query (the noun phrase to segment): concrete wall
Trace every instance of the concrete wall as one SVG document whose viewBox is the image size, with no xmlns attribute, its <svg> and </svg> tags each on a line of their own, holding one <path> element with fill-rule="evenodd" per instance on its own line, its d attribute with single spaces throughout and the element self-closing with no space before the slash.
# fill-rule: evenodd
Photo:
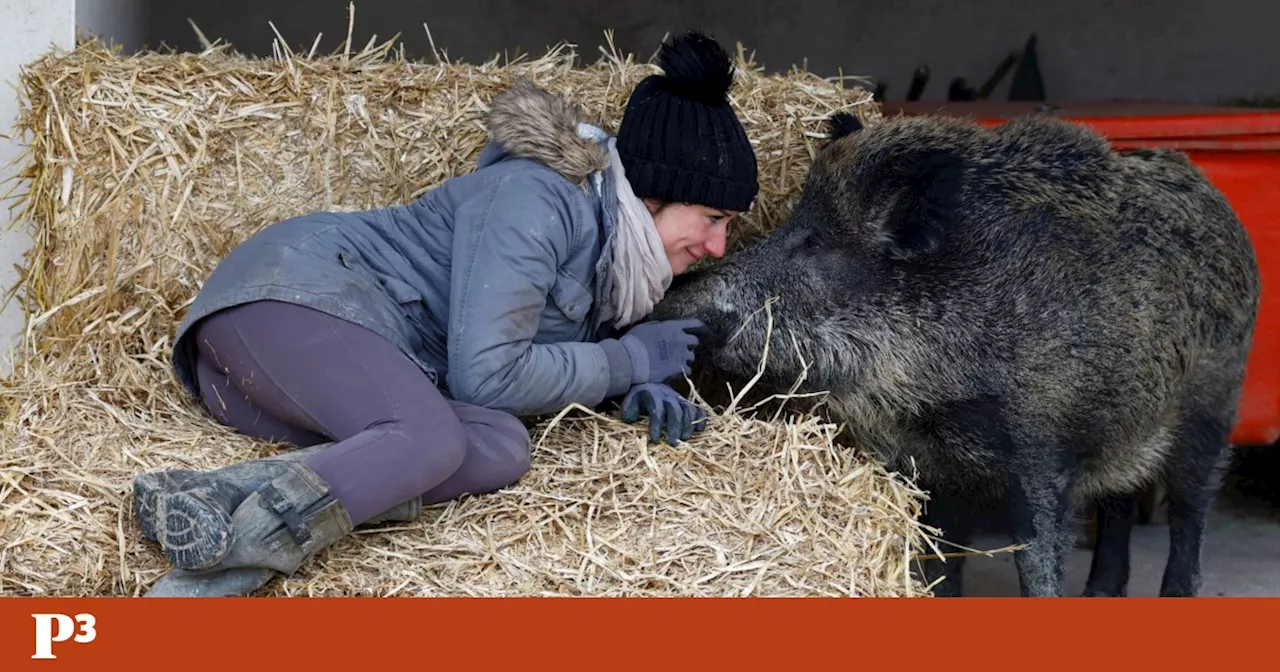
<svg viewBox="0 0 1280 672">
<path fill-rule="evenodd" d="M 420 1 L 364 0 L 356 2 L 356 43 L 363 44 L 375 33 L 383 40 L 400 31 L 407 52 L 418 57 L 430 54 L 423 22 L 428 22 L 436 45 L 448 47 L 449 55 L 475 61 L 517 45 L 534 54 L 563 37 L 580 45 L 579 52 L 594 59 L 605 28 L 614 28 L 619 47 L 649 55 L 665 32 L 689 25 L 701 26 L 727 42 L 742 41 L 766 67 L 783 69 L 808 59 L 810 69 L 828 76 L 843 72 L 888 80 L 890 100 L 905 97 L 914 68 L 927 63 L 934 73 L 923 98 L 944 100 L 949 81 L 958 75 L 984 81 L 1010 50 L 1019 49 L 1033 31 L 1038 34 L 1040 60 L 1049 99 L 1158 98 L 1209 103 L 1225 98 L 1280 94 L 1280 51 L 1275 38 L 1280 19 L 1280 3 L 1264 0 L 975 0 L 968 2 L 937 0 L 657 0 L 613 4 L 599 0 L 472 0 L 452 6 L 444 0 Z M 187 18 L 192 18 L 210 38 L 223 37 L 244 50 L 269 55 L 272 36 L 271 20 L 291 44 L 309 48 L 317 33 L 323 33 L 322 50 L 338 47 L 347 30 L 347 0 L 151 0 L 149 39 L 185 49 L 199 49 Z"/>
<path fill-rule="evenodd" d="M 151 3 L 147 0 L 75 0 L 75 19 L 79 33 L 97 37 L 108 44 L 119 45 L 127 53 L 136 52 L 149 38 Z"/>
</svg>

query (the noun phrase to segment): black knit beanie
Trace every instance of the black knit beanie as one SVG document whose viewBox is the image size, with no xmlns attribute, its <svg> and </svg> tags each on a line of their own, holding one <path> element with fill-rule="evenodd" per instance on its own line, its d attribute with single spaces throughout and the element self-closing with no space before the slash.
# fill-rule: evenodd
<svg viewBox="0 0 1280 672">
<path fill-rule="evenodd" d="M 726 51 L 713 39 L 698 32 L 691 32 L 663 44 L 657 60 L 664 74 L 648 76 L 637 85 L 628 101 L 617 137 L 617 149 L 633 191 L 638 197 L 696 204 L 725 210 L 748 211 L 758 192 L 757 164 L 754 151 L 727 98 L 733 79 L 733 65 Z"/>
</svg>

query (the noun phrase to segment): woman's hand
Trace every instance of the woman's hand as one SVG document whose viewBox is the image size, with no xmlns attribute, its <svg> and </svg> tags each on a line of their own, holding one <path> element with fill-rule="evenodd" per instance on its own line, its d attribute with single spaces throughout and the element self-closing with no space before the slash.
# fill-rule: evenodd
<svg viewBox="0 0 1280 672">
<path fill-rule="evenodd" d="M 695 431 L 703 428 L 706 415 L 705 411 L 684 398 L 668 385 L 660 383 L 647 383 L 633 386 L 624 397 L 622 402 L 621 415 L 623 422 L 636 423 L 642 414 L 648 416 L 650 441 L 656 443 L 661 437 L 665 424 L 667 443 L 675 447 L 681 440 L 688 440 Z"/>
<path fill-rule="evenodd" d="M 632 383 L 637 385 L 644 383 L 660 383 L 689 372 L 694 357 L 693 348 L 699 343 L 696 334 L 706 326 L 698 319 L 681 319 L 666 321 L 644 322 L 633 327 L 618 340 L 626 347 L 632 361 Z"/>
</svg>

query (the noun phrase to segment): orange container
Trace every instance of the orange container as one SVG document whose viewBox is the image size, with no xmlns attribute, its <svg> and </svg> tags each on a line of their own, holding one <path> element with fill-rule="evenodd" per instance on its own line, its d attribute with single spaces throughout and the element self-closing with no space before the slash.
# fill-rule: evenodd
<svg viewBox="0 0 1280 672">
<path fill-rule="evenodd" d="M 971 117 L 986 125 L 1000 124 L 1012 117 L 1030 114 L 1050 114 L 1094 127 L 1120 149 L 1163 147 L 1184 150 L 1226 197 L 1253 239 L 1263 283 L 1261 307 L 1247 370 L 1239 418 L 1231 439 L 1239 445 L 1267 446 L 1280 440 L 1280 110 L 1220 107 L 1144 102 L 1068 103 L 1051 105 L 1036 102 L 940 102 L 884 103 L 884 114 L 941 114 Z"/>
</svg>

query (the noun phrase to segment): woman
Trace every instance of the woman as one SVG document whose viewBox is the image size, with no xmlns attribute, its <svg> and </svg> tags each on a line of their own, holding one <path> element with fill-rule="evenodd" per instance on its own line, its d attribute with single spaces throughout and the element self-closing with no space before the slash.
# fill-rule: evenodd
<svg viewBox="0 0 1280 672">
<path fill-rule="evenodd" d="M 359 526 L 383 520 L 413 520 L 423 506 L 510 486 L 529 469 L 530 436 L 517 416 L 556 412 L 575 402 L 589 407 L 619 396 L 628 422 L 647 412 L 653 441 L 665 425 L 669 443 L 688 438 L 701 413 L 664 382 L 689 371 L 699 322 L 642 322 L 676 275 L 706 254 L 723 255 L 728 221 L 751 206 L 758 190 L 755 153 L 726 99 L 734 73 L 727 53 L 711 38 L 692 32 L 664 45 L 658 59 L 665 73 L 645 78 L 632 93 L 616 138 L 611 138 L 568 102 L 522 81 L 493 99 L 488 121 L 490 140 L 475 172 L 450 179 L 412 204 L 358 213 L 315 213 L 270 225 L 227 255 L 205 284 L 175 334 L 174 368 L 180 381 L 217 419 L 242 433 L 304 448 L 210 472 L 169 471 L 135 478 L 135 511 L 144 534 L 160 542 L 175 568 L 150 594 L 236 594 L 260 586 L 275 571 L 290 575 L 308 558 Z"/>
</svg>

